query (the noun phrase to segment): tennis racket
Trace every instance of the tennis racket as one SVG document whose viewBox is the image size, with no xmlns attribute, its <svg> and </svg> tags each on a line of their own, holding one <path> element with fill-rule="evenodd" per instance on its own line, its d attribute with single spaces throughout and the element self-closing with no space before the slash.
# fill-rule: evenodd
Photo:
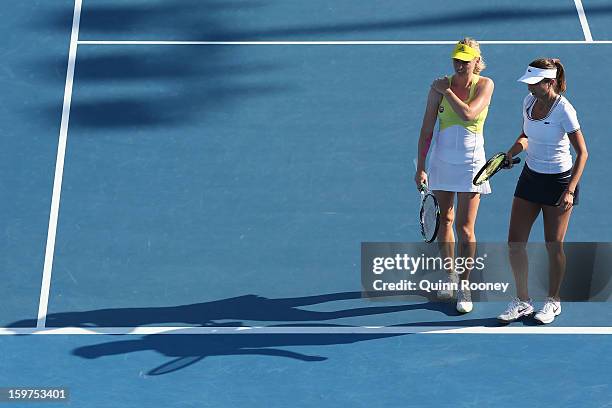
<svg viewBox="0 0 612 408">
<path fill-rule="evenodd" d="M 422 237 L 425 242 L 430 243 L 434 241 L 438 232 L 440 221 L 440 211 L 437 199 L 431 192 L 426 184 L 422 184 L 420 190 L 421 198 L 421 202 L 419 215 L 421 232 Z"/>
<path fill-rule="evenodd" d="M 488 180 L 501 169 L 508 167 L 507 158 L 506 153 L 497 153 L 485 163 L 485 165 L 480 169 L 476 175 L 473 180 L 473 184 L 477 186 L 483 183 Z M 517 164 L 522 160 L 519 158 L 514 158 L 512 161 L 513 164 Z"/>
</svg>

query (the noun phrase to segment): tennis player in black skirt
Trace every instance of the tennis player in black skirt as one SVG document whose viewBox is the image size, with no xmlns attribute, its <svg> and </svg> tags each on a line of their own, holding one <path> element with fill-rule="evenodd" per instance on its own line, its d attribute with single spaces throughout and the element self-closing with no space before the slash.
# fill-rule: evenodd
<svg viewBox="0 0 612 408">
<path fill-rule="evenodd" d="M 544 305 L 535 315 L 535 319 L 541 323 L 551 323 L 561 312 L 559 293 L 566 263 L 563 244 L 573 207 L 579 203 L 579 182 L 587 160 L 588 154 L 575 109 L 563 95 L 566 89 L 565 69 L 558 59 L 538 59 L 531 62 L 519 81 L 527 84 L 529 92 L 523 102 L 523 131 L 507 154 L 510 159 L 524 150 L 528 154 L 515 190 L 508 237 L 511 265 L 516 282 L 517 294 L 508 307 L 498 318 L 501 322 L 510 322 L 533 313 L 534 307 L 529 295 L 527 286 L 528 264 L 526 246 L 533 224 L 542 211 L 545 239 L 549 257 L 549 293 Z M 575 151 L 576 159 L 573 164 L 570 152 L 570 144 Z"/>
</svg>

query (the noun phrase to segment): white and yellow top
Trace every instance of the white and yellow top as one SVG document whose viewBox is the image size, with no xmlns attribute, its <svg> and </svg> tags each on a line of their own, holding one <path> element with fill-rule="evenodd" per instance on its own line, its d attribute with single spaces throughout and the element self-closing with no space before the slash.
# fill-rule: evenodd
<svg viewBox="0 0 612 408">
<path fill-rule="evenodd" d="M 480 114 L 473 120 L 464 122 L 452 108 L 447 99 L 443 96 L 439 109 L 438 117 L 439 117 L 440 130 L 443 130 L 454 125 L 461 126 L 473 133 L 483 134 L 484 125 L 488 112 L 488 106 L 484 108 Z M 470 89 L 468 99 L 464 102 L 468 103 L 473 99 L 480 76 L 474 75 Z M 452 80 L 452 76 L 448 78 L 449 80 L 449 86 Z"/>
<path fill-rule="evenodd" d="M 430 189 L 457 192 L 476 192 L 486 194 L 491 192 L 488 181 L 479 186 L 473 186 L 472 180 L 476 173 L 486 161 L 483 132 L 485 122 L 488 112 L 488 106 L 484 108 L 475 119 L 467 121 L 462 120 L 444 96 L 438 108 L 439 129 L 434 139 L 428 167 L 428 180 Z M 474 75 L 468 97 L 464 102 L 469 103 L 474 97 L 480 76 Z M 453 78 L 449 76 L 449 85 Z"/>
</svg>

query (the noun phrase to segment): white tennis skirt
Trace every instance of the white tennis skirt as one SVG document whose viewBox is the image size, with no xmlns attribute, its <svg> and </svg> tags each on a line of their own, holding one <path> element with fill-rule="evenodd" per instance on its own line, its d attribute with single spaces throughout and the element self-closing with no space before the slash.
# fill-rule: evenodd
<svg viewBox="0 0 612 408">
<path fill-rule="evenodd" d="M 429 189 L 453 192 L 472 192 L 484 194 L 491 194 L 491 189 L 488 181 L 478 186 L 473 185 L 473 178 L 486 162 L 486 157 L 484 147 L 484 139 L 482 135 L 473 133 L 460 126 L 452 126 L 436 134 L 429 159 L 428 166 L 428 181 Z"/>
</svg>

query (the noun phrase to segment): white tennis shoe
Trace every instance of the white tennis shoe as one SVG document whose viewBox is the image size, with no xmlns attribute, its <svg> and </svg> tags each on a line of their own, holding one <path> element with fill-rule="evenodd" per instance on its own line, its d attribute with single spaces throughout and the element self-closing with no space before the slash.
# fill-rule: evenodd
<svg viewBox="0 0 612 408">
<path fill-rule="evenodd" d="M 531 315 L 534 310 L 533 305 L 530 298 L 528 301 L 522 301 L 518 298 L 513 298 L 505 311 L 497 317 L 498 321 L 505 323 L 509 323 L 515 321 L 524 316 Z"/>
<path fill-rule="evenodd" d="M 461 313 L 468 313 L 472 311 L 473 307 L 471 296 L 471 291 L 468 289 L 464 290 L 460 289 L 457 293 L 457 302 L 456 309 Z"/>
<path fill-rule="evenodd" d="M 541 310 L 540 310 L 535 314 L 534 318 L 538 321 L 544 324 L 548 324 L 554 321 L 555 317 L 561 313 L 561 302 L 549 297 L 546 300 Z"/>
</svg>

